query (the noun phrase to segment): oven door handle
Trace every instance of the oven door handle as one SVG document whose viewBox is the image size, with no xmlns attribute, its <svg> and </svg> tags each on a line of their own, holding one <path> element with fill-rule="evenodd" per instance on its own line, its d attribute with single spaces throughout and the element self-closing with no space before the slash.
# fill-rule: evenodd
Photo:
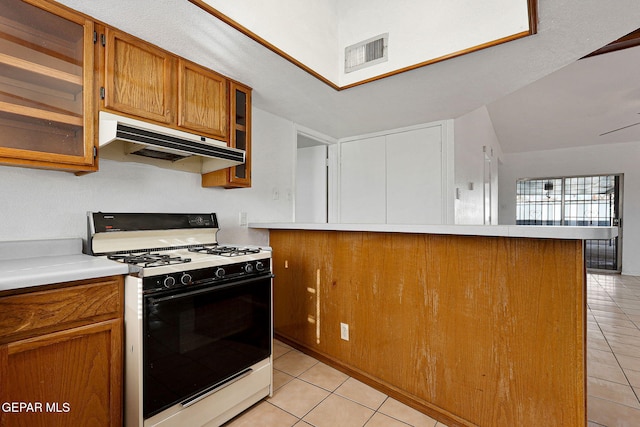
<svg viewBox="0 0 640 427">
<path fill-rule="evenodd" d="M 247 368 L 247 369 L 236 374 L 217 384 L 216 384 L 192 397 L 181 402 L 182 407 L 186 408 L 202 400 L 220 390 L 244 378 L 253 373 L 253 368 Z"/>
<path fill-rule="evenodd" d="M 267 275 L 260 276 L 233 282 L 213 287 L 206 287 L 206 288 L 172 295 L 168 296 L 155 298 L 151 296 L 147 297 L 151 304 L 155 304 L 167 301 L 174 301 L 183 298 L 197 295 L 213 291 L 222 290 L 233 287 L 241 285 L 268 278 L 269 279 L 275 277 L 272 273 Z"/>
</svg>

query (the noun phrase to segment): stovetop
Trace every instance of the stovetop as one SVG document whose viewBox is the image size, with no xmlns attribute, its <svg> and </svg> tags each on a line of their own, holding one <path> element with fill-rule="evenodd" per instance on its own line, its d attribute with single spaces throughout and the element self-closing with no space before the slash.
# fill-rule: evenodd
<svg viewBox="0 0 640 427">
<path fill-rule="evenodd" d="M 257 247 L 251 248 L 225 245 L 220 247 L 222 253 L 213 253 L 215 245 L 207 245 L 207 249 L 199 246 L 192 248 L 183 248 L 160 251 L 143 251 L 128 253 L 116 253 L 106 255 L 110 259 L 129 264 L 130 273 L 143 277 L 147 277 L 207 268 L 213 269 L 234 264 L 245 264 L 271 258 L 271 250 Z M 209 253 L 205 251 L 213 251 Z"/>
<path fill-rule="evenodd" d="M 113 260 L 124 263 L 139 266 L 143 268 L 147 268 L 187 263 L 191 261 L 191 258 L 185 258 L 169 254 L 164 254 L 148 251 L 142 251 L 142 252 L 119 254 L 113 254 L 107 255 L 107 258 Z"/>
<path fill-rule="evenodd" d="M 243 264 L 242 268 L 252 269 L 258 261 L 271 258 L 270 248 L 238 245 L 218 244 L 217 240 L 218 224 L 216 213 L 201 214 L 111 213 L 91 212 L 88 215 L 88 239 L 90 251 L 93 255 L 105 256 L 110 259 L 128 264 L 130 273 L 143 277 L 163 275 L 200 269 L 214 268 L 235 264 Z"/>
</svg>

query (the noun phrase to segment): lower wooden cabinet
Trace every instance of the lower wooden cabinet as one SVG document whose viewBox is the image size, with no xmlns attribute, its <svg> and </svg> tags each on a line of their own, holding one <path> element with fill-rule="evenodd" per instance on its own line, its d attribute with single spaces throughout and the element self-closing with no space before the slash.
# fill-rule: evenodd
<svg viewBox="0 0 640 427">
<path fill-rule="evenodd" d="M 580 240 L 567 240 L 345 231 L 270 230 L 270 245 L 273 249 L 274 295 L 274 331 L 277 337 L 449 426 L 586 426 L 585 316 L 586 296 L 583 246 Z M 349 326 L 348 340 L 340 339 L 341 322 Z"/>
<path fill-rule="evenodd" d="M 0 296 L 0 405 L 0 424 L 4 426 L 122 426 L 122 398 L 123 282 L 121 276 L 68 284 L 64 287 L 14 295 Z"/>
</svg>

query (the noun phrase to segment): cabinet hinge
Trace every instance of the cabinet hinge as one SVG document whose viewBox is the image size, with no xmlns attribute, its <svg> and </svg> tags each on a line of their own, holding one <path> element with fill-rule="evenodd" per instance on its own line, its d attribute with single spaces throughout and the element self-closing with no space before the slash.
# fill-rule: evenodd
<svg viewBox="0 0 640 427">
<path fill-rule="evenodd" d="M 97 158 L 97 147 L 95 146 L 93 146 L 93 157 L 94 159 Z"/>
<path fill-rule="evenodd" d="M 93 42 L 94 44 L 97 43 L 98 35 L 97 36 L 97 31 L 94 31 L 93 34 Z"/>
<path fill-rule="evenodd" d="M 105 34 L 101 34 L 100 39 L 101 37 L 101 42 L 102 46 L 106 46 L 106 38 Z"/>
<path fill-rule="evenodd" d="M 105 89 L 104 87 L 100 87 L 100 97 L 103 101 L 105 98 Z"/>
</svg>

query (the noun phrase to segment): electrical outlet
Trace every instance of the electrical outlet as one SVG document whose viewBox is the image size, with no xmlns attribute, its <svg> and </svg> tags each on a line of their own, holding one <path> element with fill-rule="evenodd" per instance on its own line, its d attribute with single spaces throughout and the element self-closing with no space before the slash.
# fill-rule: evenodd
<svg viewBox="0 0 640 427">
<path fill-rule="evenodd" d="M 349 341 L 349 325 L 345 323 L 340 323 L 340 335 L 342 340 Z"/>
<path fill-rule="evenodd" d="M 247 227 L 248 225 L 247 212 L 240 212 L 239 215 L 239 225 L 243 227 Z"/>
</svg>

